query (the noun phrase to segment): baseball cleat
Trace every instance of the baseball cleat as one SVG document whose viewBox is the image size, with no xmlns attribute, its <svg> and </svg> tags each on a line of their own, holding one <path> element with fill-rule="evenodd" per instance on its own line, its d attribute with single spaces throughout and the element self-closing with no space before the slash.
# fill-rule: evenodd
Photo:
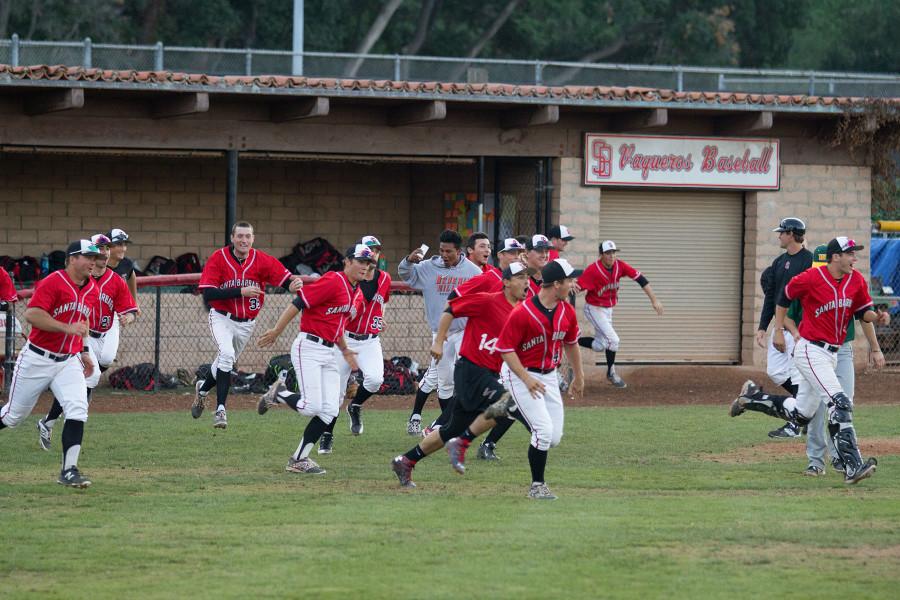
<svg viewBox="0 0 900 600">
<path fill-rule="evenodd" d="M 845 467 L 843 462 L 839 457 L 833 457 L 831 463 L 834 470 L 840 473 L 845 473 Z"/>
<path fill-rule="evenodd" d="M 205 409 L 208 392 L 200 391 L 204 383 L 204 380 L 198 380 L 195 384 L 195 398 L 191 406 L 191 414 L 194 419 L 196 419 L 200 417 Z"/>
<path fill-rule="evenodd" d="M 305 458 L 296 460 L 291 458 L 285 468 L 286 472 L 314 475 L 322 475 L 326 473 L 326 471 L 309 458 Z"/>
<path fill-rule="evenodd" d="M 408 435 L 417 437 L 421 435 L 421 419 L 420 415 L 414 415 L 408 420 L 407 433 Z"/>
<path fill-rule="evenodd" d="M 416 486 L 412 479 L 412 472 L 415 465 L 408 459 L 404 456 L 400 455 L 393 459 L 391 465 L 393 471 L 398 478 L 401 487 L 408 488 L 415 488 Z"/>
<path fill-rule="evenodd" d="M 498 400 L 489 406 L 487 408 L 484 412 L 485 418 L 495 420 L 509 415 L 516 407 L 515 401 L 507 391 L 504 391 Z"/>
<path fill-rule="evenodd" d="M 322 434 L 320 438 L 319 443 L 318 454 L 332 454 L 333 450 L 333 434 L 327 432 Z"/>
<path fill-rule="evenodd" d="M 614 370 L 608 373 L 607 378 L 611 384 L 615 387 L 620 388 L 626 388 L 627 384 L 619 377 L 615 370 Z"/>
<path fill-rule="evenodd" d="M 215 412 L 213 427 L 219 429 L 227 429 L 227 415 L 225 410 L 219 410 Z"/>
<path fill-rule="evenodd" d="M 350 418 L 350 430 L 352 435 L 362 435 L 364 428 L 361 416 L 361 406 L 357 404 L 350 404 L 347 408 L 347 412 Z"/>
<path fill-rule="evenodd" d="M 492 442 L 485 441 L 479 446 L 477 454 L 477 459 L 492 461 L 496 460 L 500 460 L 500 458 L 495 452 L 496 444 Z"/>
<path fill-rule="evenodd" d="M 745 407 L 748 401 L 750 401 L 754 395 L 759 393 L 762 389 L 752 380 L 747 380 L 743 384 L 738 397 L 732 402 L 730 410 L 730 416 L 735 417 L 745 412 Z"/>
<path fill-rule="evenodd" d="M 451 467 L 458 473 L 462 475 L 465 474 L 465 453 L 470 444 L 468 440 L 457 437 L 447 441 L 446 447 L 448 454 Z"/>
<path fill-rule="evenodd" d="M 800 428 L 797 426 L 790 422 L 786 422 L 785 425 L 780 428 L 773 430 L 768 433 L 768 437 L 775 439 L 789 439 L 799 437 L 801 436 Z"/>
<path fill-rule="evenodd" d="M 871 476 L 875 472 L 877 465 L 877 459 L 873 458 L 869 458 L 866 462 L 861 465 L 854 473 L 845 473 L 845 483 L 849 485 L 855 484 L 862 480 Z"/>
<path fill-rule="evenodd" d="M 578 340 L 578 345 L 585 348 L 592 349 L 593 347 L 594 337 L 579 337 Z"/>
<path fill-rule="evenodd" d="M 545 483 L 532 483 L 528 493 L 527 497 L 531 499 L 544 500 L 556 500 L 557 496 L 553 494 Z"/>
<path fill-rule="evenodd" d="M 37 423 L 37 428 L 39 432 L 39 443 L 41 448 L 48 452 L 51 446 L 52 433 L 52 429 L 46 427 L 43 419 L 39 419 Z"/>
<path fill-rule="evenodd" d="M 62 485 L 75 488 L 82 489 L 89 487 L 92 482 L 88 479 L 80 474 L 78 468 L 73 466 L 68 469 L 63 470 L 60 475 L 57 482 Z"/>
<path fill-rule="evenodd" d="M 824 468 L 814 465 L 810 465 L 802 472 L 806 476 L 817 477 L 825 474 Z"/>
<path fill-rule="evenodd" d="M 279 393 L 286 390 L 285 379 L 282 375 L 286 375 L 286 371 L 282 371 L 276 379 L 265 393 L 260 398 L 257 408 L 258 414 L 263 415 L 274 405 L 278 404 L 277 398 Z"/>
</svg>

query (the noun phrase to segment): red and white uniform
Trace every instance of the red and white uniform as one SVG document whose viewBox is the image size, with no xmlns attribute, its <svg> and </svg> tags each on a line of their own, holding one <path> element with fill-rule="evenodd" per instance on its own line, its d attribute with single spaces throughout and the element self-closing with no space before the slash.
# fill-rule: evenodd
<svg viewBox="0 0 900 600">
<path fill-rule="evenodd" d="M 257 297 L 243 297 L 211 300 L 209 304 L 211 308 L 208 318 L 211 332 L 218 349 L 218 353 L 212 364 L 212 374 L 221 370 L 230 372 L 249 340 L 255 327 L 255 320 L 264 303 L 264 291 L 267 285 L 282 286 L 291 274 L 278 260 L 264 252 L 251 248 L 246 259 L 239 261 L 233 255 L 231 246 L 226 246 L 213 253 L 203 267 L 199 287 L 201 291 L 206 288 L 225 289 L 238 289 L 246 287 L 259 287 L 263 292 Z"/>
<path fill-rule="evenodd" d="M 502 381 L 513 397 L 520 412 L 532 430 L 531 445 L 540 450 L 546 450 L 559 444 L 563 433 L 564 413 L 556 369 L 562 358 L 563 345 L 572 345 L 577 343 L 579 332 L 575 310 L 568 302 L 560 301 L 552 311 L 547 311 L 536 296 L 527 299 L 512 311 L 504 326 L 496 345 L 496 351 L 502 354 L 515 353 L 531 377 L 544 383 L 545 391 L 536 398 L 531 395 L 526 384 L 505 363 L 501 370 Z"/>
<path fill-rule="evenodd" d="M 12 303 L 17 301 L 17 293 L 13 283 L 8 273 L 4 268 L 0 268 L 0 302 Z"/>
<path fill-rule="evenodd" d="M 642 274 L 626 262 L 617 259 L 610 270 L 605 268 L 599 260 L 589 265 L 578 279 L 578 285 L 586 291 L 584 314 L 595 329 L 594 341 L 591 348 L 598 353 L 607 350 L 615 352 L 619 349 L 620 339 L 613 326 L 613 308 L 618 302 L 619 281 L 623 277 L 628 277 L 636 281 Z"/>
<path fill-rule="evenodd" d="M 799 299 L 804 313 L 799 326 L 800 337 L 794 348 L 794 365 L 801 374 L 796 401 L 796 408 L 804 416 L 811 419 L 822 401 L 828 403 L 833 396 L 844 391 L 836 375 L 838 351 L 846 336 L 848 324 L 856 312 L 873 307 L 873 302 L 864 277 L 856 270 L 838 280 L 831 276 L 826 266 L 809 269 L 793 277 L 785 286 L 784 295 L 789 300 Z M 791 410 L 790 403 L 786 401 L 785 408 Z"/>
<path fill-rule="evenodd" d="M 92 313 L 90 324 L 90 334 L 86 341 L 90 352 L 90 356 L 96 367 L 91 376 L 86 379 L 87 387 L 94 388 L 99 382 L 101 373 L 99 367 L 109 367 L 115 359 L 117 353 L 119 337 L 108 335 L 114 325 L 116 316 L 136 312 L 137 306 L 124 279 L 110 269 L 106 269 L 101 277 L 92 277 L 99 294 L 98 310 Z"/>
<path fill-rule="evenodd" d="M 526 299 L 536 296 L 539 292 L 541 288 L 541 282 L 529 276 L 529 286 L 526 292 Z"/>
<path fill-rule="evenodd" d="M 348 322 L 363 309 L 362 296 L 358 288 L 352 284 L 343 272 L 328 272 L 315 282 L 302 288 L 297 293 L 305 306 L 300 317 L 299 332 L 292 345 L 291 356 L 302 398 L 297 405 L 297 411 L 306 416 L 312 417 L 317 416 L 327 424 L 338 415 L 340 404 L 340 373 L 338 365 L 344 360 L 336 343 L 343 335 Z"/>
<path fill-rule="evenodd" d="M 457 297 L 467 295 L 482 293 L 491 293 L 503 290 L 502 273 L 499 269 L 492 268 L 458 286 L 454 291 Z"/>
<path fill-rule="evenodd" d="M 371 281 L 362 282 L 358 285 L 361 305 L 360 309 L 347 325 L 347 344 L 350 349 L 357 353 L 355 359 L 363 375 L 363 387 L 371 393 L 379 392 L 384 380 L 384 362 L 380 334 L 384 328 L 384 306 L 389 301 L 392 279 L 387 272 L 376 270 Z M 342 354 L 339 362 L 341 387 L 339 398 L 343 398 L 345 393 L 351 371 L 349 366 Z"/>
<path fill-rule="evenodd" d="M 503 327 L 514 308 L 506 298 L 504 292 L 499 292 L 470 294 L 455 298 L 449 303 L 455 317 L 468 317 L 459 351 L 459 355 L 473 363 L 495 373 L 499 373 L 503 362 L 500 354 L 495 348 Z"/>
<path fill-rule="evenodd" d="M 60 402 L 68 420 L 83 421 L 87 420 L 87 399 L 85 379 L 80 355 L 86 343 L 82 337 L 57 332 L 51 332 L 32 327 L 28 342 L 18 356 L 9 390 L 9 401 L 0 410 L 0 416 L 7 427 L 14 427 L 30 414 L 41 393 L 49 388 Z M 85 320 L 90 321 L 99 304 L 98 288 L 90 276 L 84 286 L 78 286 L 68 275 L 64 269 L 52 273 L 36 284 L 34 293 L 29 302 L 29 308 L 39 308 L 59 322 L 70 324 Z"/>
</svg>

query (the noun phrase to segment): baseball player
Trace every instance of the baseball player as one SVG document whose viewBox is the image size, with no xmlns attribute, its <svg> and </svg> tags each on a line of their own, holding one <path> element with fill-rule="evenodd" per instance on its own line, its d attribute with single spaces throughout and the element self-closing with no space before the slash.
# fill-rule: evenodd
<svg viewBox="0 0 900 600">
<path fill-rule="evenodd" d="M 510 411 L 516 409 L 532 431 L 528 454 L 532 483 L 527 496 L 533 499 L 552 500 L 557 498 L 546 485 L 544 474 L 549 449 L 559 444 L 563 434 L 564 413 L 557 370 L 564 349 L 575 374 L 571 389 L 573 396 L 580 396 L 585 388 L 578 344 L 579 330 L 574 307 L 566 301 L 581 270 L 574 269 L 564 258 L 548 262 L 542 272 L 542 284 L 540 292 L 514 309 L 504 326 L 496 345 L 496 351 L 501 353 L 504 363 L 501 372 L 502 381 L 511 394 Z"/>
<path fill-rule="evenodd" d="M 362 309 L 348 322 L 346 333 L 348 347 L 355 353 L 355 359 L 363 375 L 363 384 L 358 386 L 354 397 L 347 409 L 350 420 L 350 429 L 352 435 L 362 435 L 364 428 L 361 413 L 362 404 L 381 389 L 384 379 L 384 361 L 380 335 L 384 328 L 384 306 L 389 301 L 392 279 L 388 273 L 377 268 L 377 263 L 382 253 L 382 243 L 374 236 L 369 235 L 362 238 L 359 242 L 371 249 L 376 260 L 369 265 L 369 271 L 365 279 L 358 284 L 362 297 Z M 328 425 L 319 442 L 318 454 L 330 454 L 333 450 L 333 432 L 337 418 Z M 344 398 L 351 373 L 350 364 L 342 358 L 338 363 L 341 386 L 339 398 Z"/>
<path fill-rule="evenodd" d="M 766 332 L 775 312 L 776 301 L 783 291 L 784 287 L 792 277 L 809 269 L 813 262 L 813 254 L 803 246 L 807 227 L 800 218 L 788 217 L 781 220 L 778 227 L 772 230 L 778 233 L 779 246 L 786 251 L 778 256 L 771 265 L 773 281 L 769 289 L 764 291 L 764 300 L 755 341 L 759 346 L 767 349 L 767 373 L 773 381 L 784 388 L 792 397 L 797 395 L 797 383 L 791 379 L 789 364 L 791 360 L 789 351 L 781 352 L 773 346 L 774 333 L 766 343 Z M 801 435 L 801 429 L 791 422 L 787 422 L 781 428 L 770 431 L 769 436 L 775 438 L 791 438 Z"/>
<path fill-rule="evenodd" d="M 15 287 L 9 274 L 4 268 L 0 268 L 0 303 L 9 304 L 16 302 L 18 298 Z"/>
<path fill-rule="evenodd" d="M 258 343 L 260 347 L 270 346 L 295 316 L 302 313 L 298 335 L 292 344 L 291 357 L 300 389 L 300 394 L 292 394 L 287 389 L 282 378 L 277 379 L 259 401 L 258 412 L 264 415 L 273 404 L 286 404 L 302 415 L 310 418 L 299 445 L 286 466 L 288 472 L 304 474 L 324 474 L 325 470 L 309 457 L 312 448 L 339 413 L 341 387 L 339 363 L 343 359 L 348 363 L 351 371 L 356 370 L 355 352 L 349 348 L 343 334 L 348 321 L 363 309 L 362 295 L 357 286 L 366 278 L 371 263 L 376 262 L 375 254 L 366 244 L 356 244 L 347 251 L 343 272 L 328 272 L 315 282 L 301 289 L 291 305 L 286 307 L 275 326 L 261 336 Z"/>
<path fill-rule="evenodd" d="M 465 452 L 475 438 L 495 424 L 494 417 L 506 417 L 509 395 L 498 378 L 502 361 L 495 346 L 504 324 L 512 311 L 525 297 L 528 284 L 528 269 L 519 262 L 513 262 L 502 271 L 502 291 L 469 293 L 451 299 L 440 321 L 431 352 L 436 359 L 441 360 L 447 333 L 456 317 L 467 317 L 454 376 L 458 397 L 446 425 L 433 431 L 408 452 L 393 459 L 392 467 L 402 487 L 416 487 L 412 479 L 412 472 L 417 462 L 446 445 L 452 468 L 462 475 L 465 471 Z"/>
<path fill-rule="evenodd" d="M 856 261 L 855 252 L 864 248 L 847 237 L 838 237 L 828 242 L 826 254 L 827 266 L 812 268 L 792 278 L 777 301 L 773 345 L 780 351 L 785 351 L 784 324 L 788 308 L 792 299 L 800 299 L 803 313 L 794 353 L 794 363 L 801 376 L 796 397 L 789 397 L 773 408 L 782 417 L 801 425 L 810 423 L 822 401 L 826 402 L 829 434 L 845 472 L 845 483 L 854 484 L 872 475 L 878 462 L 874 457 L 864 461 L 860 453 L 852 420 L 853 403 L 841 386 L 835 373 L 838 353 L 845 337 L 850 319 L 855 316 L 860 321 L 870 346 L 871 360 L 877 368 L 881 368 L 885 362 L 874 333 L 873 323 L 878 319 L 864 277 L 852 268 Z M 743 402 L 739 397 L 735 402 L 739 410 Z"/>
<path fill-rule="evenodd" d="M 584 314 L 595 329 L 595 337 L 579 338 L 579 345 L 590 348 L 596 352 L 605 351 L 607 370 L 607 378 L 616 388 L 624 388 L 628 386 L 615 371 L 615 363 L 616 353 L 619 349 L 620 339 L 613 327 L 613 309 L 618 301 L 619 280 L 626 276 L 637 282 L 650 300 L 652 307 L 659 316 L 663 315 L 663 305 L 657 298 L 645 276 L 627 263 L 617 258 L 618 248 L 612 240 L 606 240 L 600 244 L 600 258 L 586 268 L 577 283 L 579 288 L 586 291 Z"/>
<path fill-rule="evenodd" d="M 425 306 L 426 318 L 434 336 L 449 294 L 460 285 L 481 273 L 481 269 L 461 254 L 462 237 L 455 231 L 445 230 L 439 237 L 439 254 L 426 262 L 421 248 L 415 250 L 400 262 L 398 269 L 401 279 L 411 287 L 422 291 Z M 410 435 L 418 435 L 421 430 L 421 413 L 429 395 L 434 389 L 438 390 L 439 404 L 443 410 L 451 400 L 454 391 L 453 380 L 453 367 L 465 324 L 464 320 L 456 320 L 451 327 L 441 361 L 432 360 L 419 386 L 412 413 L 408 422 L 407 431 Z"/>
<path fill-rule="evenodd" d="M 137 290 L 137 273 L 134 261 L 126 256 L 128 245 L 132 243 L 129 236 L 124 230 L 117 228 L 112 228 L 106 237 L 110 239 L 110 256 L 107 263 L 109 269 L 121 276 L 127 285 L 137 308 L 134 317 L 139 317 L 141 312 Z M 104 347 L 109 349 L 118 348 L 120 335 L 119 318 L 117 314 L 113 316 L 113 322 L 105 337 Z M 101 372 L 107 370 L 109 363 L 105 366 L 101 366 Z"/>
<path fill-rule="evenodd" d="M 98 248 L 100 255 L 96 257 L 91 277 L 98 289 L 99 297 L 98 309 L 91 314 L 89 334 L 85 341 L 89 351 L 89 356 L 94 368 L 92 375 L 86 378 L 87 400 L 90 401 L 92 390 L 97 386 L 102 372 L 106 371 L 115 359 L 118 347 L 107 340 L 107 335 L 113 324 L 114 317 L 118 315 L 120 326 L 127 326 L 134 320 L 137 309 L 136 305 L 126 283 L 118 274 L 107 268 L 110 251 L 109 245 L 110 239 L 104 234 L 93 235 L 90 242 Z M 54 397 L 52 405 L 46 416 L 38 421 L 37 425 L 40 447 L 45 450 L 50 450 L 53 426 L 64 410 L 58 399 Z M 114 342 L 119 342 L 117 337 Z"/>
<path fill-rule="evenodd" d="M 99 296 L 98 289 L 90 275 L 99 251 L 89 240 L 77 240 L 68 246 L 65 270 L 55 271 L 37 283 L 24 317 L 33 326 L 27 343 L 17 358 L 7 403 L 0 408 L 0 430 L 17 425 L 30 414 L 41 393 L 49 388 L 59 400 L 66 414 L 62 435 L 62 467 L 58 482 L 69 487 L 87 488 L 92 482 L 80 473 L 77 465 L 88 411 L 85 377 L 90 377 L 95 369 L 85 342 L 93 312 L 98 310 Z"/>
<path fill-rule="evenodd" d="M 10 327 L 13 332 L 17 334 L 21 331 L 18 321 L 14 316 L 14 312 L 9 306 L 18 300 L 17 292 L 10 276 L 5 268 L 0 267 L 0 312 L 5 313 L 0 315 L 0 344 L 4 344 L 5 328 Z M 4 380 L 5 376 L 4 365 L 0 362 L 0 391 L 2 391 L 5 385 Z"/>
<path fill-rule="evenodd" d="M 495 271 L 499 272 L 497 268 L 490 264 L 490 260 L 492 248 L 489 237 L 484 232 L 475 232 L 468 237 L 466 245 L 466 255 L 469 261 L 470 261 L 482 270 L 482 272 Z"/>
<path fill-rule="evenodd" d="M 211 255 L 203 268 L 199 285 L 205 302 L 210 306 L 208 318 L 210 330 L 219 351 L 211 365 L 209 375 L 195 383 L 196 395 L 191 407 L 191 416 L 196 419 L 202 415 L 209 392 L 215 387 L 217 404 L 213 424 L 214 428 L 227 429 L 226 401 L 231 382 L 231 372 L 254 330 L 257 316 L 264 303 L 266 285 L 279 286 L 293 293 L 302 287 L 301 277 L 291 274 L 276 258 L 253 248 L 254 230 L 250 223 L 241 220 L 233 225 L 230 245 L 219 249 Z"/>
<path fill-rule="evenodd" d="M 560 257 L 560 253 L 564 252 L 568 244 L 571 240 L 575 239 L 567 227 L 563 225 L 559 225 L 551 228 L 548 236 L 550 240 L 552 247 L 549 252 L 549 260 L 554 260 Z"/>
</svg>

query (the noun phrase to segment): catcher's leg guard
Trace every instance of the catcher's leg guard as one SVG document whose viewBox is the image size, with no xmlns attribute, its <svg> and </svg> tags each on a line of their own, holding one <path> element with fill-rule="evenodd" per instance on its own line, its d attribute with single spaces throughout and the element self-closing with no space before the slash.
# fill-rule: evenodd
<svg viewBox="0 0 900 600">
<path fill-rule="evenodd" d="M 844 393 L 837 393 L 828 404 L 828 429 L 838 456 L 844 464 L 847 473 L 855 472 L 864 464 L 858 445 L 854 427 L 852 421 L 852 402 Z"/>
<path fill-rule="evenodd" d="M 811 419 L 805 418 L 796 408 L 793 396 L 766 394 L 760 390 L 754 394 L 743 397 L 746 401 L 743 405 L 744 409 L 754 411 L 760 412 L 773 417 L 791 422 L 799 426 L 805 425 Z"/>
</svg>

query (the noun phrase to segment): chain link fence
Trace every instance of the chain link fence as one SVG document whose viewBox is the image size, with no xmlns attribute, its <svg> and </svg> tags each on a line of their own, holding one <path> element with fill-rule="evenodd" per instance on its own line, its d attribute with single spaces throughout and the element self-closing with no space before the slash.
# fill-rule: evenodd
<svg viewBox="0 0 900 600">
<path fill-rule="evenodd" d="M 24 41 L 13 35 L 10 39 L 0 40 L 0 63 L 14 65 L 68 65 L 120 70 L 191 72 L 213 75 L 299 75 L 328 78 L 382 79 L 398 81 L 486 82 L 528 85 L 636 86 L 677 90 L 877 97 L 900 97 L 900 75 L 889 74 L 705 67 L 484 59 L 445 57 L 308 52 L 301 53 L 302 71 L 293 73 L 293 52 L 276 50 L 168 47 L 161 43 L 146 45 L 95 44 L 88 38 L 82 41 Z"/>
</svg>

